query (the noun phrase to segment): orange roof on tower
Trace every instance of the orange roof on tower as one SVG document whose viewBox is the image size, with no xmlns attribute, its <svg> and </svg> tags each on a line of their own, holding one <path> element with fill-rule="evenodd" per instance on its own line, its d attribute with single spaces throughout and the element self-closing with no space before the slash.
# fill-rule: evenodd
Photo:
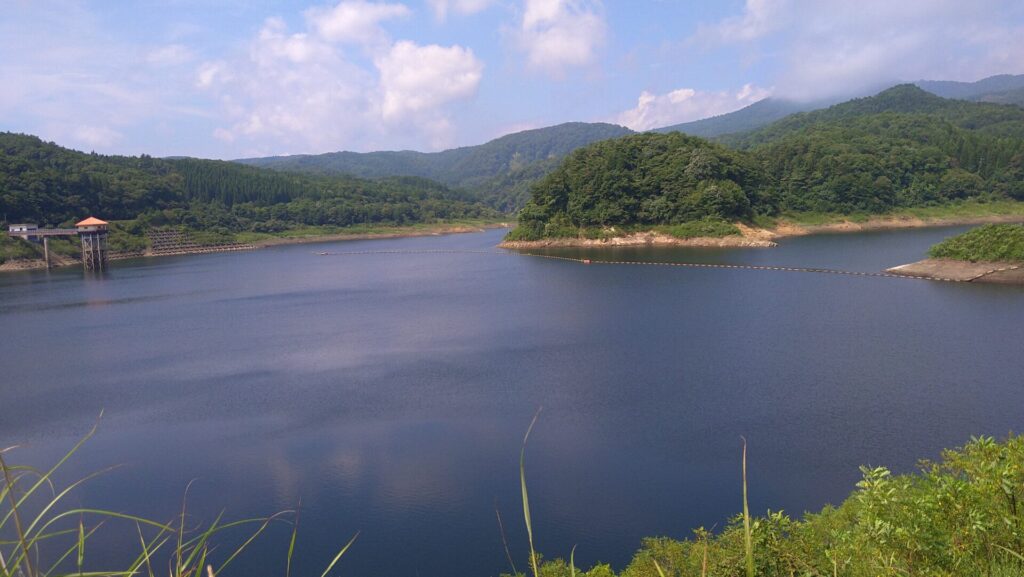
<svg viewBox="0 0 1024 577">
<path fill-rule="evenodd" d="M 89 226 L 108 225 L 109 223 L 105 221 L 90 216 L 90 217 L 77 223 L 75 227 Z"/>
</svg>

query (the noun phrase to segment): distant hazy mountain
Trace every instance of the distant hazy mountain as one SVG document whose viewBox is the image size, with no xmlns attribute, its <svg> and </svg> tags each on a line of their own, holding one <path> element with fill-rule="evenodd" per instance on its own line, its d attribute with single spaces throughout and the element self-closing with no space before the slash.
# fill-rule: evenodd
<svg viewBox="0 0 1024 577">
<path fill-rule="evenodd" d="M 996 75 L 974 82 L 938 81 L 919 81 L 914 84 L 925 90 L 945 98 L 997 103 L 1024 105 L 1024 75 Z"/>
<path fill-rule="evenodd" d="M 667 133 L 676 131 L 695 136 L 708 138 L 728 134 L 745 132 L 759 128 L 791 114 L 823 107 L 827 103 L 806 103 L 774 98 L 767 98 L 733 112 L 698 120 L 655 129 L 650 132 Z"/>
<path fill-rule="evenodd" d="M 243 159 L 236 162 L 260 167 L 325 175 L 347 174 L 364 178 L 380 178 L 394 176 L 418 176 L 474 192 L 482 199 L 500 210 L 513 211 L 525 205 L 532 184 L 555 169 L 563 158 L 574 150 L 598 141 L 625 136 L 634 133 L 627 128 L 611 124 L 575 122 L 510 134 L 483 144 L 432 153 L 409 151 L 349 152 Z M 945 81 L 925 81 L 897 86 L 869 98 L 859 98 L 840 104 L 838 99 L 801 102 L 777 98 L 768 98 L 731 113 L 655 129 L 649 132 L 666 133 L 677 131 L 696 136 L 715 139 L 732 146 L 750 146 L 773 139 L 811 123 L 878 112 L 919 113 L 943 110 L 945 114 L 955 116 L 956 102 L 937 97 L 1024 105 L 1024 76 L 999 75 L 971 83 Z M 988 130 L 996 135 L 1000 130 L 998 122 L 992 122 Z M 996 120 L 1006 113 L 994 108 L 991 113 Z"/>
<path fill-rule="evenodd" d="M 236 161 L 244 164 L 277 169 L 329 174 L 349 174 L 360 177 L 373 178 L 385 176 L 419 176 L 433 179 L 451 186 L 474 187 L 500 174 L 516 170 L 535 162 L 561 157 L 575 149 L 593 142 L 633 133 L 629 129 L 611 124 L 575 122 L 510 134 L 480 145 L 459 148 L 433 153 L 406 151 L 387 151 L 363 153 L 347 152 L 245 159 Z"/>
<path fill-rule="evenodd" d="M 946 99 L 926 91 L 912 84 L 901 84 L 885 90 L 874 96 L 850 100 L 824 109 L 794 114 L 759 129 L 746 133 L 725 135 L 717 140 L 732 147 L 747 148 L 775 141 L 814 125 L 847 121 L 882 113 L 911 114 L 928 114 L 958 127 L 999 137 L 1024 138 L 1024 111 L 1017 107 L 988 103 L 977 103 L 954 99 Z"/>
</svg>

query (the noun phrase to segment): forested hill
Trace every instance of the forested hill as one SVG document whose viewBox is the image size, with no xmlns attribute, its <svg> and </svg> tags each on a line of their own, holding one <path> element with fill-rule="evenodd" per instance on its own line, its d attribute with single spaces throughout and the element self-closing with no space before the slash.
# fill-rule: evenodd
<svg viewBox="0 0 1024 577">
<path fill-rule="evenodd" d="M 548 172 L 553 165 L 552 160 L 560 159 L 573 150 L 596 141 L 623 136 L 632 133 L 629 129 L 612 124 L 576 122 L 510 134 L 477 146 L 464 147 L 433 153 L 406 151 L 388 151 L 364 153 L 340 152 L 322 154 L 244 159 L 236 161 L 247 165 L 325 175 L 348 174 L 365 178 L 378 178 L 388 176 L 417 176 L 439 181 L 447 185 L 477 191 L 494 199 L 507 198 L 514 193 L 512 189 L 522 180 L 516 176 Z M 501 206 L 501 200 L 496 200 L 495 205 Z"/>
<path fill-rule="evenodd" d="M 930 93 L 912 84 L 905 84 L 890 88 L 874 96 L 852 100 L 824 109 L 794 114 L 757 130 L 741 134 L 732 134 L 721 137 L 719 141 L 734 147 L 747 148 L 774 141 L 812 126 L 847 121 L 883 113 L 894 113 L 926 115 L 949 122 L 958 127 L 973 131 L 978 131 L 997 136 L 1024 138 L 1024 108 L 1008 105 L 972 102 L 943 98 Z"/>
<path fill-rule="evenodd" d="M 736 111 L 704 119 L 654 129 L 652 132 L 665 133 L 676 131 L 694 136 L 698 136 L 707 138 L 736 133 L 747 132 L 761 127 L 795 113 L 812 110 L 826 106 L 824 103 L 803 103 L 789 100 L 774 98 L 766 98 Z"/>
<path fill-rule="evenodd" d="M 471 195 L 428 180 L 410 177 L 371 181 L 350 177 L 326 177 L 273 171 L 221 161 L 96 155 L 70 150 L 32 136 L 0 132 L 0 214 L 9 222 L 27 221 L 47 225 L 67 223 L 91 214 L 114 220 L 142 219 L 151 224 L 187 225 L 199 229 L 272 232 L 298 225 L 349 225 L 367 223 L 405 224 L 442 219 L 495 216 L 494 211 L 477 202 Z"/>
<path fill-rule="evenodd" d="M 678 131 L 691 135 L 710 138 L 753 131 L 792 114 L 824 109 L 845 99 L 821 100 L 804 102 L 773 97 L 764 99 L 736 111 L 704 119 L 658 128 L 652 131 L 663 133 Z M 1024 105 L 1024 75 L 996 75 L 974 82 L 936 81 L 921 80 L 913 84 L 926 91 L 944 98 L 994 103 Z"/>
<path fill-rule="evenodd" d="M 936 81 L 918 81 L 916 85 L 940 97 L 985 102 L 1024 105 L 1024 75 L 1004 75 L 993 76 L 974 82 Z"/>
<path fill-rule="evenodd" d="M 1024 110 L 1011 106 L 945 100 L 912 86 L 898 86 L 874 97 L 855 100 L 825 110 L 791 116 L 751 134 L 737 149 L 676 133 L 636 135 L 592 145 L 572 153 L 558 169 L 533 187 L 532 198 L 520 213 L 519 239 L 572 234 L 581 228 L 642 224 L 674 224 L 704 218 L 736 220 L 784 212 L 879 213 L 903 207 L 941 205 L 967 199 L 1024 199 Z"/>
</svg>

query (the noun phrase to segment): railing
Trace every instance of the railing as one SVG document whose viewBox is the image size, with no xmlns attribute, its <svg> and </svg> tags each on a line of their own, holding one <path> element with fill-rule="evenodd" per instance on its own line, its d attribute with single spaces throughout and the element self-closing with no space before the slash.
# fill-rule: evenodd
<svg viewBox="0 0 1024 577">
<path fill-rule="evenodd" d="M 8 234 L 13 237 L 31 237 L 36 236 L 40 237 L 45 236 L 71 236 L 78 235 L 79 231 L 76 229 L 34 229 L 36 230 L 16 231 L 9 231 Z"/>
</svg>

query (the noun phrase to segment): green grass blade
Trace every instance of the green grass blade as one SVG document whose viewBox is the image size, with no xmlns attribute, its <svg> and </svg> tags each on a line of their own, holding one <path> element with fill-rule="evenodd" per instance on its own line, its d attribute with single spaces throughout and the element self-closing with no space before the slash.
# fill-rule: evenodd
<svg viewBox="0 0 1024 577">
<path fill-rule="evenodd" d="M 155 577 L 151 566 L 149 549 L 142 532 L 141 525 L 136 523 L 137 532 L 139 537 L 142 550 L 142 556 L 145 562 L 147 569 L 148 577 Z"/>
<path fill-rule="evenodd" d="M 287 553 L 286 564 L 286 577 L 290 577 L 290 574 L 297 536 L 297 532 L 299 525 L 301 513 L 301 501 L 300 499 L 298 508 L 296 510 L 295 519 Z"/>
<path fill-rule="evenodd" d="M 187 574 L 190 567 L 198 567 L 197 571 L 202 568 L 202 563 L 192 563 L 201 552 L 205 551 L 210 537 L 220 530 L 219 524 L 225 512 L 221 511 L 208 528 L 204 531 L 195 539 L 195 543 L 186 542 L 184 548 L 190 551 L 190 553 L 181 564 Z"/>
<path fill-rule="evenodd" d="M 538 419 L 542 408 L 538 408 L 524 436 L 521 452 L 520 461 L 520 475 L 522 499 L 525 523 L 527 530 L 530 552 L 530 559 L 534 577 L 539 577 L 539 572 L 537 564 L 537 557 L 535 549 L 529 503 L 525 472 L 525 452 L 529 436 Z"/>
<path fill-rule="evenodd" d="M 14 499 L 14 482 L 11 471 L 0 453 L 0 469 L 2 472 L 4 485 L 8 488 L 7 492 L 7 496 L 11 504 L 11 510 L 7 517 L 13 515 L 15 526 L 15 532 L 21 552 L 11 562 L 11 566 L 21 572 L 20 565 L 24 563 L 26 572 L 30 576 L 35 575 L 31 563 L 29 547 L 25 533 L 23 529 L 19 508 L 23 500 Z M 4 523 L 0 523 L 1 529 Z"/>
<path fill-rule="evenodd" d="M 51 567 L 42 577 L 48 577 L 55 572 L 58 567 L 79 548 L 78 540 L 76 543 L 70 547 L 66 549 L 64 553 L 53 563 Z M 86 531 L 82 540 L 86 540 L 102 526 L 102 523 L 91 529 Z M 76 533 L 78 529 L 74 529 L 69 531 L 61 532 L 65 534 Z M 81 568 L 79 568 L 79 573 L 81 573 Z"/>
<path fill-rule="evenodd" d="M 575 572 L 574 555 L 577 545 L 574 545 L 571 550 L 569 563 L 570 567 L 570 577 L 575 577 Z"/>
<path fill-rule="evenodd" d="M 748 503 L 747 474 L 746 460 L 747 450 L 747 443 L 745 438 L 743 438 L 742 463 L 743 506 L 744 532 L 744 541 L 746 568 L 746 573 L 747 577 L 754 577 L 755 574 L 754 565 L 751 524 Z"/>
<path fill-rule="evenodd" d="M 666 577 L 666 575 L 659 564 L 656 559 L 652 559 L 654 565 L 656 569 L 659 576 L 660 577 Z"/>
<path fill-rule="evenodd" d="M 113 466 L 90 474 L 72 483 L 54 496 L 40 511 L 26 529 L 26 534 L 30 536 L 34 529 L 56 505 L 74 489 L 86 482 L 108 472 L 118 468 L 118 466 Z"/>
<path fill-rule="evenodd" d="M 516 567 L 510 552 L 508 541 L 499 509 L 497 505 L 497 501 L 495 501 L 495 510 L 500 533 L 506 556 L 512 570 L 512 575 L 518 575 L 519 573 Z"/>
<path fill-rule="evenodd" d="M 183 551 L 184 531 L 186 520 L 187 500 L 187 496 L 190 488 L 195 481 L 193 478 L 186 486 L 182 500 L 182 504 L 177 535 L 177 544 L 175 550 L 175 568 L 174 575 L 178 576 L 182 575 L 183 565 L 182 559 Z"/>
<path fill-rule="evenodd" d="M 326 577 L 340 559 L 343 556 L 358 537 L 360 533 L 358 531 L 351 539 L 338 553 L 333 559 L 322 574 L 321 577 Z"/>
<path fill-rule="evenodd" d="M 15 506 L 0 520 L 0 531 L 4 528 L 11 518 L 24 503 L 42 486 L 49 483 L 51 478 L 55 471 L 59 469 L 69 459 L 96 433 L 99 424 L 97 422 L 88 433 L 84 436 L 52 467 L 35 482 L 17 501 Z M 101 410 L 98 420 L 102 419 L 103 413 Z M 2 452 L 0 452 L 0 460 L 2 460 Z"/>
<path fill-rule="evenodd" d="M 79 574 L 81 574 L 83 570 L 84 557 L 85 553 L 85 536 L 84 525 L 80 517 L 79 521 L 78 540 L 77 546 L 78 550 L 76 563 Z"/>
</svg>

